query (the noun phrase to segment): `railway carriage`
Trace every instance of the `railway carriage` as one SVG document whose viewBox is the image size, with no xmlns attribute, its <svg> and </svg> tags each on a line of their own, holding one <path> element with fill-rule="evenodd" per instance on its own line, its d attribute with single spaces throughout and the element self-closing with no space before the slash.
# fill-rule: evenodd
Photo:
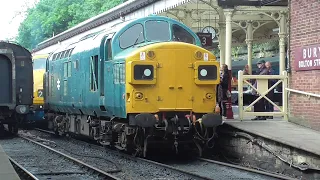
<svg viewBox="0 0 320 180">
<path fill-rule="evenodd" d="M 32 60 L 31 53 L 23 47 L 17 44 L 5 41 L 0 41 L 0 104 L 0 122 L 1 130 L 3 129 L 4 125 L 8 125 L 8 130 L 13 133 L 17 133 L 18 129 L 18 125 L 26 116 L 32 104 L 33 92 L 33 83 Z"/>
<path fill-rule="evenodd" d="M 120 149 L 146 156 L 147 148 L 150 143 L 161 148 L 166 144 L 178 152 L 179 147 L 188 146 L 197 147 L 199 153 L 214 140 L 216 127 L 222 123 L 222 119 L 218 112 L 214 112 L 216 105 L 216 85 L 220 83 L 219 64 L 213 54 L 202 48 L 200 40 L 192 30 L 179 22 L 169 18 L 158 16 L 149 16 L 144 18 L 127 21 L 115 25 L 107 29 L 85 36 L 75 43 L 62 47 L 53 53 L 47 60 L 45 78 L 45 109 L 50 128 L 61 134 L 69 133 L 87 136 L 98 141 L 99 143 L 116 147 Z"/>
</svg>

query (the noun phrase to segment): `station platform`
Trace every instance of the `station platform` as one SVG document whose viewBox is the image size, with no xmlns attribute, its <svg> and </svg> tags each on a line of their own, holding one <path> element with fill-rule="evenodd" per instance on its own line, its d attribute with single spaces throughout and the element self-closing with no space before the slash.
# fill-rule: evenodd
<svg viewBox="0 0 320 180">
<path fill-rule="evenodd" d="M 9 160 L 8 157 L 0 145 L 0 179 L 3 180 L 20 180 L 20 179 L 12 165 Z"/>
<path fill-rule="evenodd" d="M 320 132 L 301 126 L 295 124 L 278 118 L 267 120 L 252 121 L 252 120 L 248 119 L 242 121 L 238 120 L 236 115 L 234 120 L 225 119 L 223 123 L 229 125 L 234 128 L 271 140 L 299 149 L 312 153 L 320 157 Z"/>
</svg>

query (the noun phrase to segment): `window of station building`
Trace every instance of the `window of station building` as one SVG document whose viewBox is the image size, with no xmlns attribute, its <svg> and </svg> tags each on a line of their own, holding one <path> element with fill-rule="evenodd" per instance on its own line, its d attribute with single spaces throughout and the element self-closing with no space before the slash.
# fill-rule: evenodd
<svg viewBox="0 0 320 180">
<path fill-rule="evenodd" d="M 98 59 L 98 55 L 94 55 L 96 56 L 91 56 L 90 61 L 90 88 L 92 91 L 96 91 L 98 88 L 98 65 L 99 61 Z"/>
<path fill-rule="evenodd" d="M 123 49 L 125 49 L 134 45 L 137 44 L 144 42 L 144 35 L 143 30 L 144 30 L 142 25 L 140 24 L 135 24 L 122 33 L 119 38 L 120 46 Z"/>
<path fill-rule="evenodd" d="M 173 37 L 172 36 L 173 40 L 173 41 L 177 41 L 182 42 L 193 44 L 195 43 L 195 40 L 193 36 L 187 31 L 182 27 L 176 24 L 174 24 L 172 25 Z"/>
<path fill-rule="evenodd" d="M 165 21 L 147 21 L 145 25 L 146 31 L 146 39 L 149 41 L 168 41 L 170 40 L 170 36 L 169 23 Z"/>
</svg>

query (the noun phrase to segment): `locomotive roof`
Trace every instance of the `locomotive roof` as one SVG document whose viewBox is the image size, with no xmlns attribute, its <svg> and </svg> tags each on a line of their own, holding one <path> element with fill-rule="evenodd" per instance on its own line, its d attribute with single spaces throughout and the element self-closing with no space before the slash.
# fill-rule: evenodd
<svg viewBox="0 0 320 180">
<path fill-rule="evenodd" d="M 82 51 L 86 51 L 95 48 L 99 47 L 101 45 L 101 41 L 106 35 L 108 39 L 113 37 L 117 38 L 127 29 L 133 25 L 139 23 L 144 22 L 150 20 L 161 20 L 170 22 L 181 26 L 188 31 L 193 34 L 194 38 L 196 38 L 197 43 L 201 42 L 197 40 L 197 36 L 186 26 L 178 21 L 175 20 L 167 17 L 154 15 L 153 15 L 148 16 L 143 18 L 133 19 L 115 24 L 111 26 L 110 27 L 96 32 L 88 34 L 79 39 L 79 41 L 71 44 L 65 45 L 64 45 L 59 48 L 54 52 L 52 53 L 55 53 L 63 51 L 74 48 L 74 49 L 71 54 L 74 54 Z"/>
</svg>

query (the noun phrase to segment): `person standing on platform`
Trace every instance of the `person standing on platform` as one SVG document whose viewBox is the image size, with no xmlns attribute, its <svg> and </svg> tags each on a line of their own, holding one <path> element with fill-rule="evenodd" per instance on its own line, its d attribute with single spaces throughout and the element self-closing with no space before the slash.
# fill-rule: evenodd
<svg viewBox="0 0 320 180">
<path fill-rule="evenodd" d="M 254 106 L 254 112 L 266 112 L 265 101 L 264 97 L 263 99 L 262 97 Z M 258 75 L 267 75 L 269 74 L 268 70 L 265 66 L 265 61 L 263 60 L 259 60 L 261 61 L 258 61 L 257 65 L 259 69 L 258 71 Z M 251 120 L 266 120 L 266 117 L 264 116 L 258 116 L 255 118 Z M 258 98 L 259 96 L 255 90 L 253 90 L 252 92 L 256 97 L 254 98 Z M 257 79 L 254 84 L 254 87 L 257 88 Z"/>
<path fill-rule="evenodd" d="M 250 75 L 249 70 L 249 65 L 245 65 L 243 72 L 243 75 Z"/>
<path fill-rule="evenodd" d="M 218 103 L 221 110 L 220 113 L 220 115 L 226 117 L 226 103 L 228 100 L 229 93 L 230 93 L 228 89 L 229 83 L 229 77 L 228 66 L 225 64 L 223 64 L 220 69 L 221 74 L 220 77 L 220 83 L 217 87 L 217 103 Z"/>
<path fill-rule="evenodd" d="M 272 68 L 271 62 L 266 62 L 265 65 L 268 71 L 268 74 L 271 75 L 275 75 L 275 71 Z M 266 111 L 268 112 L 272 112 L 274 111 L 274 107 L 273 106 L 269 101 L 265 100 Z M 267 96 L 273 103 L 274 95 L 274 89 L 272 89 L 267 95 Z M 268 82 L 268 88 L 270 88 L 275 84 L 275 80 L 271 79 Z M 273 116 L 269 116 L 266 118 L 270 119 L 273 119 Z"/>
</svg>

